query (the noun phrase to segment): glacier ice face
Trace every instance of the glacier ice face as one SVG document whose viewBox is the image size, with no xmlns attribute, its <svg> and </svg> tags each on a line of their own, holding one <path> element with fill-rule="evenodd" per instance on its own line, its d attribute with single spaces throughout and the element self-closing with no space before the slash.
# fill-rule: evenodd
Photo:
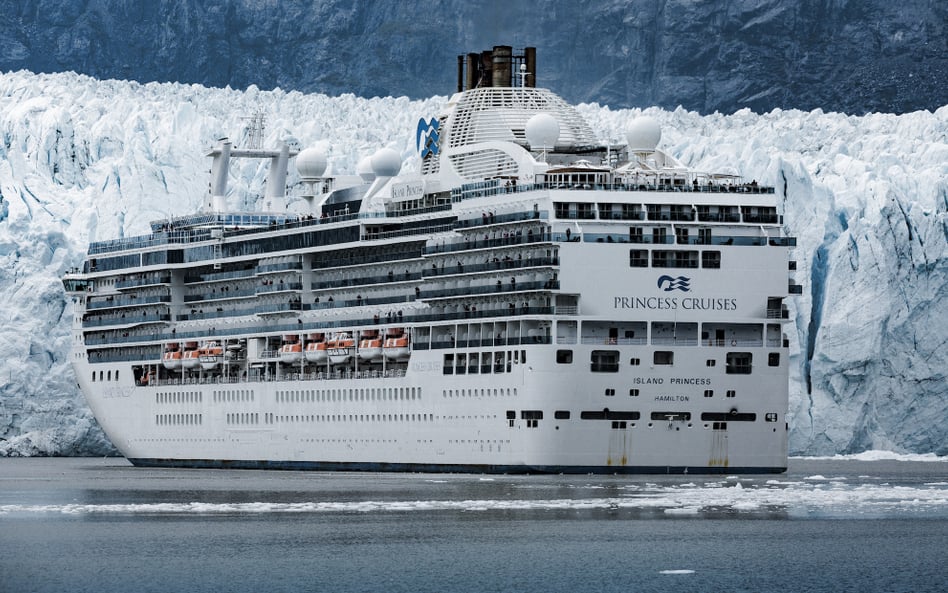
<svg viewBox="0 0 948 593">
<path fill-rule="evenodd" d="M 798 239 L 796 280 L 804 285 L 804 295 L 791 299 L 791 452 L 809 454 L 851 453 L 871 449 L 948 454 L 946 363 L 946 273 L 948 264 L 948 106 L 937 111 L 855 117 L 835 113 L 788 111 L 703 116 L 684 110 L 644 110 L 663 125 L 663 146 L 684 162 L 703 170 L 731 169 L 749 179 L 776 186 L 783 200 L 787 230 Z M 98 429 L 77 388 L 69 365 L 71 309 L 59 282 L 64 271 L 81 263 L 88 242 L 145 233 L 149 222 L 197 210 L 209 179 L 203 150 L 223 135 L 242 143 L 247 116 L 261 110 L 267 117 L 267 144 L 292 135 L 302 145 L 327 148 L 330 173 L 353 173 L 360 159 L 386 146 L 401 155 L 407 169 L 416 168 L 412 131 L 419 117 L 436 114 L 444 99 L 330 97 L 278 91 L 211 89 L 193 85 L 100 81 L 73 74 L 41 75 L 19 72 L 0 75 L 0 290 L 4 304 L 0 327 L 0 455 L 105 454 L 115 451 Z M 265 164 L 236 160 L 231 172 L 230 206 L 238 210 L 258 207 L 266 173 Z M 583 104 L 579 108 L 602 139 L 616 141 L 628 121 L 643 112 Z"/>
</svg>

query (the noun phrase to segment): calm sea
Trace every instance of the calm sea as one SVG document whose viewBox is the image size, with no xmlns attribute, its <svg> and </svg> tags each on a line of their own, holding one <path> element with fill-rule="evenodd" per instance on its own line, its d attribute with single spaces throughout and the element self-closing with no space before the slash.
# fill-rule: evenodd
<svg viewBox="0 0 948 593">
<path fill-rule="evenodd" d="M 212 470 L 136 469 L 121 459 L 0 459 L 0 592 L 166 592 L 288 591 L 365 592 L 649 592 L 653 591 L 738 592 L 942 592 L 948 590 L 948 462 L 793 460 L 787 475 L 754 477 L 505 476 L 275 472 Z"/>
</svg>

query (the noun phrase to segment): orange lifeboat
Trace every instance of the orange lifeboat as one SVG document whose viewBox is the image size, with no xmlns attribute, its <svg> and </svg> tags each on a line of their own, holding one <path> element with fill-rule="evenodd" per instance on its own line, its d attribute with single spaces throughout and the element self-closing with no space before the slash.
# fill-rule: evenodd
<svg viewBox="0 0 948 593">
<path fill-rule="evenodd" d="M 190 370 L 196 369 L 200 364 L 200 354 L 197 342 L 187 342 L 185 345 L 184 351 L 181 357 L 181 365 L 183 369 Z"/>
<path fill-rule="evenodd" d="M 382 356 L 383 341 L 378 330 L 366 330 L 361 333 L 358 352 L 359 360 L 368 361 L 380 360 Z"/>
<path fill-rule="evenodd" d="M 179 370 L 181 366 L 182 353 L 178 343 L 169 343 L 165 345 L 165 350 L 162 356 L 162 363 L 165 368 L 169 370 Z"/>
<path fill-rule="evenodd" d="M 307 361 L 317 363 L 325 363 L 328 357 L 327 344 L 323 333 L 310 334 L 305 349 L 304 355 Z"/>
<path fill-rule="evenodd" d="M 350 332 L 339 332 L 334 335 L 331 340 L 327 343 L 327 347 L 329 359 L 332 364 L 342 364 L 348 362 L 352 355 L 355 344 L 354 340 Z"/>
<path fill-rule="evenodd" d="M 302 359 L 303 348 L 298 336 L 292 336 L 288 335 L 283 338 L 284 342 L 278 350 L 278 356 L 280 361 L 285 364 L 294 364 L 300 362 Z"/>
<path fill-rule="evenodd" d="M 220 363 L 224 354 L 224 350 L 218 342 L 214 341 L 208 341 L 198 351 L 198 356 L 201 367 L 206 370 L 211 370 L 217 367 Z"/>
<path fill-rule="evenodd" d="M 409 340 L 408 334 L 401 328 L 393 328 L 387 331 L 383 347 L 384 357 L 390 360 L 404 360 L 410 357 Z"/>
</svg>

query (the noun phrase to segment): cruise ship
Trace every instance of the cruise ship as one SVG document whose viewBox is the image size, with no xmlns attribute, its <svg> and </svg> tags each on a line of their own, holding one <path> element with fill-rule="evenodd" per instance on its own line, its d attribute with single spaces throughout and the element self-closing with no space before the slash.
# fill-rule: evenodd
<svg viewBox="0 0 948 593">
<path fill-rule="evenodd" d="M 786 470 L 788 439 L 788 299 L 802 289 L 792 278 L 795 267 L 774 188 L 727 173 L 693 170 L 662 149 L 660 125 L 646 116 L 626 122 L 623 142 L 600 140 L 576 109 L 536 82 L 536 49 L 500 46 L 458 57 L 458 87 L 442 109 L 417 123 L 417 165 L 402 173 L 403 156 L 384 148 L 364 158 L 350 175 L 327 174 L 327 153 L 316 148 L 236 146 L 225 138 L 208 150 L 212 178 L 200 212 L 154 223 L 148 235 L 91 243 L 83 266 L 64 275 L 64 286 L 73 303 L 73 366 L 81 389 L 104 432 L 131 463 L 140 466 L 256 468 L 373 471 L 520 473 L 776 473 Z M 226 198 L 232 159 L 264 159 L 270 168 L 259 211 L 228 211 Z"/>
</svg>

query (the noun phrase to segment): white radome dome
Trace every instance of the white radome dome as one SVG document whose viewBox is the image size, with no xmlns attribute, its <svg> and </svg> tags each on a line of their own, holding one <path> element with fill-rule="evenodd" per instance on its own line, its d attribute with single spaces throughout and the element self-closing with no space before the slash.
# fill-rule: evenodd
<svg viewBox="0 0 948 593">
<path fill-rule="evenodd" d="M 661 139 L 661 127 L 656 119 L 646 116 L 634 119 L 626 130 L 626 136 L 629 150 L 633 152 L 651 152 L 655 150 Z"/>
<path fill-rule="evenodd" d="M 324 173 L 327 167 L 328 160 L 325 151 L 319 148 L 312 147 L 303 150 L 296 156 L 296 167 L 299 174 L 302 179 L 316 179 L 321 177 Z"/>
<path fill-rule="evenodd" d="M 373 168 L 371 156 L 367 156 L 360 159 L 356 167 L 356 174 L 360 176 L 364 182 L 370 182 L 374 180 L 376 176 Z"/>
<path fill-rule="evenodd" d="M 532 150 L 543 149 L 552 149 L 555 145 L 560 133 L 560 127 L 558 121 L 551 115 L 547 113 L 538 113 L 530 118 L 527 122 L 525 128 L 525 134 Z"/>
<path fill-rule="evenodd" d="M 371 156 L 371 164 L 372 170 L 377 177 L 394 177 L 399 173 L 401 166 L 401 159 L 398 153 L 391 149 L 383 148 Z"/>
</svg>

